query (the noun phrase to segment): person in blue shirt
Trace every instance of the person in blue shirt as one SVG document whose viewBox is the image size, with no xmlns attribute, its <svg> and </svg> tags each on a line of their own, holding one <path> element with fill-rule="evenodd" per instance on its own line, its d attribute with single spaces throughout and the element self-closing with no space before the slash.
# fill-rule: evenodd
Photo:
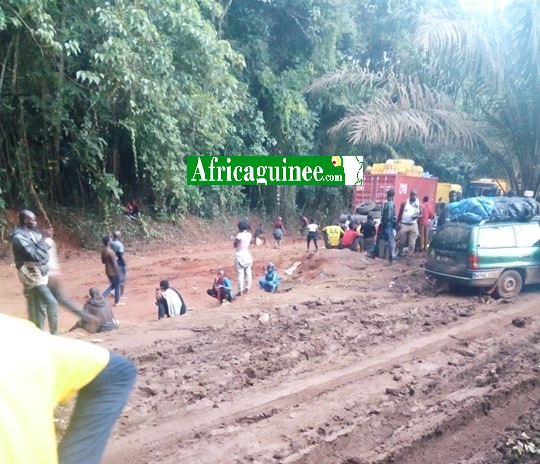
<svg viewBox="0 0 540 464">
<path fill-rule="evenodd" d="M 225 302 L 231 303 L 233 299 L 232 284 L 229 278 L 227 277 L 224 269 L 219 270 L 211 288 L 207 290 L 207 294 L 217 299 L 220 304 L 225 304 Z"/>
<path fill-rule="evenodd" d="M 124 292 L 127 279 L 127 267 L 126 262 L 124 257 L 125 251 L 124 245 L 121 240 L 121 231 L 115 231 L 112 236 L 112 240 L 110 241 L 109 246 L 115 253 L 117 257 L 117 262 L 118 268 L 120 272 L 120 293 L 122 299 L 124 296 Z"/>
<path fill-rule="evenodd" d="M 260 289 L 269 292 L 274 292 L 278 288 L 279 282 L 279 278 L 274 264 L 270 262 L 267 266 L 267 270 L 264 278 L 259 281 L 259 285 Z"/>
</svg>

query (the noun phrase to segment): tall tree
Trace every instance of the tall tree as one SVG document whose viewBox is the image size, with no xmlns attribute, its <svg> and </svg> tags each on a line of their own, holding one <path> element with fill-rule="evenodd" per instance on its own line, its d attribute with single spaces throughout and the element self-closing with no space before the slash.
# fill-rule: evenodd
<svg viewBox="0 0 540 464">
<path fill-rule="evenodd" d="M 212 18 L 222 10 L 220 4 L 211 0 L 200 3 L 194 0 L 145 0 L 135 3 L 123 0 L 113 2 L 87 1 L 35 1 L 11 0 L 0 6 L 0 103 L 3 117 L 0 121 L 0 166 L 7 174 L 6 196 L 14 202 L 18 197 L 25 200 L 32 189 L 50 202 L 65 202 L 80 206 L 97 205 L 106 210 L 117 203 L 122 194 L 142 196 L 162 210 L 184 212 L 201 198 L 199 189 L 186 189 L 184 159 L 186 154 L 208 154 L 222 151 L 235 133 L 234 119 L 249 98 L 245 87 L 237 80 L 232 71 L 245 65 L 242 56 L 232 50 L 228 43 L 218 37 Z"/>
<path fill-rule="evenodd" d="M 377 73 L 368 68 L 324 76 L 313 83 L 312 89 L 332 88 L 337 83 L 350 84 L 361 90 L 363 97 L 355 108 L 335 126 L 335 130 L 346 129 L 352 143 L 396 143 L 413 138 L 429 145 L 455 147 L 471 154 L 485 155 L 497 164 L 507 174 L 515 190 L 531 189 L 537 191 L 540 184 L 539 158 L 540 152 L 539 31 L 540 1 L 516 0 L 492 16 L 467 16 L 456 8 L 426 12 L 419 16 L 416 31 L 416 42 L 422 55 L 417 59 L 410 60 L 399 72 L 392 70 Z"/>
</svg>

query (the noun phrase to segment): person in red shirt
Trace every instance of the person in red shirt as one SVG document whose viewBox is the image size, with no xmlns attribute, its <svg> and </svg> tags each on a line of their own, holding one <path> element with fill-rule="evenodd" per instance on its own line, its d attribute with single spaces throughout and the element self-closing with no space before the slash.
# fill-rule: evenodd
<svg viewBox="0 0 540 464">
<path fill-rule="evenodd" d="M 282 217 L 277 217 L 274 226 L 274 231 L 275 247 L 273 248 L 280 248 L 281 241 L 283 237 L 284 233 L 284 226 L 283 222 Z"/>
<path fill-rule="evenodd" d="M 353 251 L 357 251 L 358 245 L 360 240 L 360 236 L 356 229 L 356 224 L 352 222 L 349 225 L 349 229 L 345 231 L 343 237 L 341 238 L 340 249 L 349 249 Z"/>
<path fill-rule="evenodd" d="M 421 207 L 421 213 L 418 219 L 419 234 L 420 244 L 420 251 L 426 251 L 428 247 L 429 241 L 429 228 L 430 220 L 434 218 L 434 213 L 430 203 L 429 202 L 429 197 L 424 195 L 423 200 Z"/>
</svg>

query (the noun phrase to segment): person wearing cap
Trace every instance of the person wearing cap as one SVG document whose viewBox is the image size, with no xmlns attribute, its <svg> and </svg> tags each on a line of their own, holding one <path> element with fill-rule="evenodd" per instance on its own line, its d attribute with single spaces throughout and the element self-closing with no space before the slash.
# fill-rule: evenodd
<svg viewBox="0 0 540 464">
<path fill-rule="evenodd" d="M 268 263 L 265 274 L 264 278 L 259 280 L 259 288 L 266 291 L 271 293 L 275 292 L 279 285 L 279 278 L 274 263 Z"/>
<path fill-rule="evenodd" d="M 273 233 L 275 241 L 275 248 L 279 249 L 284 233 L 284 226 L 283 222 L 282 217 L 278 216 L 276 219 L 274 226 L 274 233 Z"/>
<path fill-rule="evenodd" d="M 170 286 L 168 280 L 161 280 L 158 288 L 156 288 L 156 304 L 158 307 L 158 320 L 166 317 L 180 316 L 186 313 L 187 308 L 184 299 L 178 290 Z"/>
<path fill-rule="evenodd" d="M 252 235 L 249 231 L 250 225 L 248 221 L 244 219 L 238 223 L 238 232 L 233 243 L 235 250 L 235 268 L 237 272 L 238 286 L 238 291 L 237 296 L 245 295 L 249 292 L 252 281 L 252 268 L 253 260 L 249 248 L 252 239 Z"/>
</svg>

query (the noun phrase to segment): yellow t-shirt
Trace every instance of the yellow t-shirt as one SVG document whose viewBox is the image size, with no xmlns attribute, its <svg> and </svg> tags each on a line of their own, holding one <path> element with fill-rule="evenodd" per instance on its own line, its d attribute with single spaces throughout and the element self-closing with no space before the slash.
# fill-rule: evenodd
<svg viewBox="0 0 540 464">
<path fill-rule="evenodd" d="M 0 313 L 0 365 L 2 371 L 0 375 L 0 463 L 19 464 L 54 464 L 58 463 L 56 438 L 54 424 L 54 409 L 60 403 L 69 400 L 71 396 L 95 378 L 103 369 L 109 361 L 109 351 L 104 348 L 82 341 L 49 334 L 36 328 L 32 323 Z"/>
<path fill-rule="evenodd" d="M 341 237 L 342 237 L 344 233 L 342 228 L 340 226 L 336 225 L 330 225 L 325 227 L 321 230 L 327 234 L 328 240 L 328 244 L 331 246 L 339 246 Z"/>
</svg>

